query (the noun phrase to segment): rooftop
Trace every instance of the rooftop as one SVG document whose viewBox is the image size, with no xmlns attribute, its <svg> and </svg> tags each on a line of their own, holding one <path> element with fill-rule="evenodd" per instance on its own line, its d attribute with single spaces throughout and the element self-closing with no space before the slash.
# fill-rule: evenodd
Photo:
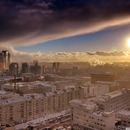
<svg viewBox="0 0 130 130">
<path fill-rule="evenodd" d="M 90 100 L 84 100 L 76 99 L 69 102 L 73 105 L 74 105 L 85 108 L 87 110 L 91 110 L 98 109 L 98 108 L 97 104 L 93 102 Z"/>
<path fill-rule="evenodd" d="M 95 99 L 95 101 L 104 102 L 113 98 L 118 97 L 124 94 L 125 93 L 129 92 L 129 90 L 127 89 L 121 89 L 123 90 L 119 90 L 106 94 L 101 96 Z"/>
<path fill-rule="evenodd" d="M 128 110 L 122 110 L 120 111 L 116 114 L 126 116 L 130 116 L 130 111 Z"/>
</svg>

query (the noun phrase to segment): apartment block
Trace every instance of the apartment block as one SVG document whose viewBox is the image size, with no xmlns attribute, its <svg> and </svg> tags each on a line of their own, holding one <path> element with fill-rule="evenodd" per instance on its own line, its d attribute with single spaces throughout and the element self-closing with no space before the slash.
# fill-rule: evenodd
<svg viewBox="0 0 130 130">
<path fill-rule="evenodd" d="M 95 103 L 87 101 L 86 102 L 81 100 L 75 100 L 71 101 L 72 110 L 73 116 L 72 115 L 73 121 L 73 126 L 74 130 L 93 130 L 91 129 L 96 130 L 114 130 L 115 124 L 114 125 L 115 119 L 115 114 L 113 112 L 109 112 L 101 111 L 99 110 L 98 105 L 95 104 Z"/>
<path fill-rule="evenodd" d="M 43 117 L 49 114 L 62 111 L 70 108 L 70 106 L 69 102 L 74 99 L 83 99 L 84 97 L 83 93 L 83 89 L 79 87 L 79 88 L 68 89 L 63 91 L 55 91 L 54 93 L 50 92 L 41 94 L 35 93 L 29 94 L 25 94 L 22 96 L 18 95 L 14 97 L 14 93 L 9 93 L 13 95 L 11 96 L 13 97 L 9 96 L 9 98 L 2 98 L 0 101 L 0 123 L 4 123 L 4 122 L 12 124 L 16 124 L 28 121 L 39 118 L 39 117 Z M 1 97 L 3 95 L 1 94 L 0 94 Z"/>
<path fill-rule="evenodd" d="M 101 110 L 112 111 L 116 112 L 123 109 L 128 108 L 130 105 L 130 90 L 126 89 L 121 89 L 123 90 L 119 90 L 106 94 L 101 96 L 97 98 L 96 97 L 94 101 L 98 104 L 98 105 Z"/>
<path fill-rule="evenodd" d="M 130 116 L 129 118 L 130 112 L 130 90 L 126 89 L 122 89 L 122 90 L 115 91 L 101 96 L 99 97 L 83 100 L 73 100 L 70 102 L 72 110 L 72 122 L 74 130 L 114 130 L 115 128 L 115 122 L 121 121 L 123 123 L 127 126 L 130 126 Z"/>
</svg>

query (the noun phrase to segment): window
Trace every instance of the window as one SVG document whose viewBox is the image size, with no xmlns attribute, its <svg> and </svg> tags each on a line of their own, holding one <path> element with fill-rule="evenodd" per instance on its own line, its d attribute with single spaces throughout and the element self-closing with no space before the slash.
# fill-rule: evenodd
<svg viewBox="0 0 130 130">
<path fill-rule="evenodd" d="M 29 116 L 33 115 L 32 114 L 32 112 L 29 112 Z"/>
</svg>

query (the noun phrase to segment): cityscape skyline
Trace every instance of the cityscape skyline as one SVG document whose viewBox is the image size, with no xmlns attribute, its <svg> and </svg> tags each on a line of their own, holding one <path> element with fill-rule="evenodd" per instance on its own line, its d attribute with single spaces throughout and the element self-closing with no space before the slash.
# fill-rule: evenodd
<svg viewBox="0 0 130 130">
<path fill-rule="evenodd" d="M 129 62 L 130 57 L 129 55 L 130 51 L 130 47 L 128 45 L 128 40 L 130 37 L 130 33 L 129 29 L 130 25 L 129 8 L 130 4 L 128 0 L 122 0 L 119 2 L 112 0 L 107 1 L 101 0 L 96 1 L 84 0 L 78 0 L 74 1 L 66 0 L 62 0 L 62 3 L 58 0 L 48 0 L 50 1 L 42 0 L 31 1 L 23 0 L 19 1 L 15 0 L 0 0 L 0 24 L 1 22 L 0 29 L 0 46 L 1 50 L 5 48 L 9 50 L 12 54 L 12 61 L 25 61 L 40 60 L 50 62 L 57 61 L 70 62 L 68 61 L 77 62 L 92 62 L 96 60 L 97 63 L 103 63 L 107 61 L 110 63 L 118 61 L 125 62 Z M 97 54 L 99 50 L 101 55 Z M 122 50 L 122 54 L 118 53 Z M 103 60 L 107 58 L 109 60 Z"/>
<path fill-rule="evenodd" d="M 48 0 L 0 0 L 0 130 L 130 130 L 130 0 Z"/>
</svg>

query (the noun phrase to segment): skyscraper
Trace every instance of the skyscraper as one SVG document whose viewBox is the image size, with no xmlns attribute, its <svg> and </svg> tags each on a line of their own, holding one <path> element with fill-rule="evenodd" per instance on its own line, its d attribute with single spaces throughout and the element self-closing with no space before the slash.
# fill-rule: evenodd
<svg viewBox="0 0 130 130">
<path fill-rule="evenodd" d="M 4 62 L 4 57 L 2 53 L 0 53 L 0 70 L 4 70 L 5 65 Z"/>
<path fill-rule="evenodd" d="M 29 71 L 29 65 L 26 63 L 22 63 L 22 68 L 21 72 L 24 73 L 28 73 Z"/>
<path fill-rule="evenodd" d="M 45 74 L 45 65 L 43 65 L 42 68 L 42 74 Z"/>
<path fill-rule="evenodd" d="M 34 66 L 30 66 L 30 72 L 36 75 L 41 75 L 41 67 L 40 64 L 39 66 L 37 62 Z"/>
<path fill-rule="evenodd" d="M 53 73 L 56 73 L 56 62 L 54 62 L 53 65 Z"/>
<path fill-rule="evenodd" d="M 60 67 L 60 63 L 59 62 L 55 62 L 51 65 L 53 65 L 53 73 L 55 73 L 55 75 L 58 71 Z"/>
<path fill-rule="evenodd" d="M 18 73 L 18 63 L 12 63 L 9 65 L 9 69 L 10 75 L 14 76 L 15 74 L 17 77 Z"/>
<path fill-rule="evenodd" d="M 2 54 L 4 58 L 4 69 L 9 69 L 10 59 L 10 54 L 7 50 L 3 50 L 2 53 Z"/>
</svg>

